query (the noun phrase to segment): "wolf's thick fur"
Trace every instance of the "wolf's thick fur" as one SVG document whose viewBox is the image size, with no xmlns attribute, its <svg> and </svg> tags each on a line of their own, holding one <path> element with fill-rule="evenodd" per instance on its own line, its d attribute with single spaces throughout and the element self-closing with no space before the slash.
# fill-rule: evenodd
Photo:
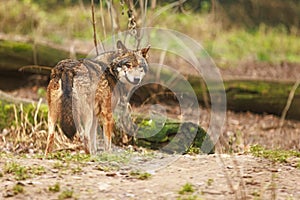
<svg viewBox="0 0 300 200">
<path fill-rule="evenodd" d="M 113 119 L 112 112 L 117 102 L 113 97 L 113 91 L 115 91 L 117 84 L 122 83 L 138 84 L 141 80 L 147 71 L 148 66 L 147 61 L 147 53 L 150 47 L 135 51 L 128 50 L 119 40 L 117 46 L 118 50 L 104 53 L 93 59 L 83 59 L 78 61 L 69 59 L 59 62 L 53 69 L 51 75 L 51 79 L 47 89 L 47 95 L 49 108 L 48 121 L 49 131 L 46 150 L 46 154 L 51 151 L 54 139 L 55 127 L 58 121 L 62 130 L 67 137 L 72 140 L 77 131 L 83 138 L 86 153 L 95 153 L 97 149 L 96 144 L 96 136 L 98 121 L 102 125 L 104 134 L 105 146 L 105 150 L 110 150 L 113 125 Z"/>
</svg>

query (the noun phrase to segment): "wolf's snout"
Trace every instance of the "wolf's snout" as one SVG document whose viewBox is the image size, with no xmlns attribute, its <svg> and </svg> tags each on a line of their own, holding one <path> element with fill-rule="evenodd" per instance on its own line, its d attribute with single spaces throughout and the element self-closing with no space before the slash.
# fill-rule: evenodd
<svg viewBox="0 0 300 200">
<path fill-rule="evenodd" d="M 141 79 L 139 77 L 135 77 L 133 81 L 134 84 L 136 84 L 140 83 Z"/>
</svg>

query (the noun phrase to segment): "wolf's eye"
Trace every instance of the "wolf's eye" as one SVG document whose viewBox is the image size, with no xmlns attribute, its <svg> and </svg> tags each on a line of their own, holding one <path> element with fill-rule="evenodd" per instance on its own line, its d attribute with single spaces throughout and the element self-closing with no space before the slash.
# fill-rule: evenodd
<svg viewBox="0 0 300 200">
<path fill-rule="evenodd" d="M 125 63 L 125 65 L 127 68 L 131 68 L 132 66 L 133 65 L 129 62 Z"/>
</svg>

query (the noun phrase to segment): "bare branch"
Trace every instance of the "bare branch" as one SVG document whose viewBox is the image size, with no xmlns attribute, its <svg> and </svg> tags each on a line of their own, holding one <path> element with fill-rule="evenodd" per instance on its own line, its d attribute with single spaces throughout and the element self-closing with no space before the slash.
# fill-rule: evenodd
<svg viewBox="0 0 300 200">
<path fill-rule="evenodd" d="M 297 88 L 299 87 L 300 83 L 300 79 L 298 79 L 293 86 L 289 94 L 289 96 L 285 107 L 282 113 L 280 121 L 280 130 L 283 127 L 286 116 L 288 111 L 290 107 L 295 94 Z"/>
<path fill-rule="evenodd" d="M 103 4 L 102 0 L 100 0 L 100 12 L 101 18 L 102 28 L 104 36 L 104 39 L 106 39 L 106 35 L 105 22 L 103 12 Z"/>
<path fill-rule="evenodd" d="M 95 14 L 94 4 L 94 0 L 91 0 L 91 3 L 92 17 L 93 33 L 94 43 L 95 49 L 96 47 L 96 53 L 98 57 L 99 53 L 98 50 L 97 45 L 98 47 L 97 42 L 96 27 L 96 23 L 94 14 Z"/>
</svg>

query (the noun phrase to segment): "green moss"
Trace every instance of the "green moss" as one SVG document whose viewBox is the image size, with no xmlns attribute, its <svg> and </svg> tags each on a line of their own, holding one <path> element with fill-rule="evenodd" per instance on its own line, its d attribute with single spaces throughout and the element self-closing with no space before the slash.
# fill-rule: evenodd
<svg viewBox="0 0 300 200">
<path fill-rule="evenodd" d="M 172 152 L 187 152 L 191 148 L 198 148 L 199 152 L 208 153 L 212 153 L 214 150 L 213 146 L 214 146 L 206 132 L 200 127 L 195 124 L 191 123 L 182 123 L 170 121 L 167 121 L 163 124 L 158 121 L 158 123 L 154 120 L 149 120 L 145 119 L 139 123 L 139 127 L 137 135 L 137 144 L 148 148 L 159 149 L 164 147 L 164 145 L 171 143 L 165 151 Z"/>
</svg>

